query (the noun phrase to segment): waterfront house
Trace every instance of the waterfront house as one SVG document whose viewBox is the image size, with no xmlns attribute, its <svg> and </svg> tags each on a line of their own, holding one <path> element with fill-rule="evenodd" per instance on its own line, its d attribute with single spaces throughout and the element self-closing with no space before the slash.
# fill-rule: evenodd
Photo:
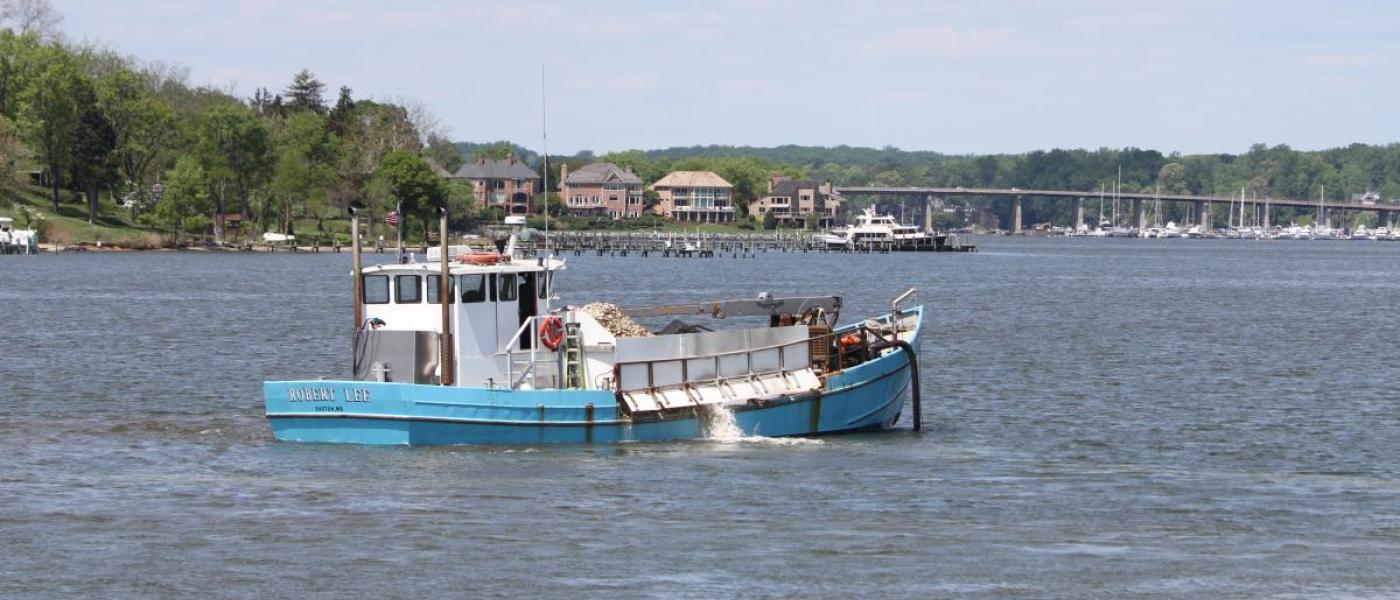
<svg viewBox="0 0 1400 600">
<path fill-rule="evenodd" d="M 462 165 L 450 178 L 469 184 L 477 201 L 484 207 L 498 207 L 508 214 L 525 214 L 531 212 L 532 201 L 539 187 L 540 175 L 523 162 L 511 155 L 503 159 L 492 159 L 480 158 Z"/>
<path fill-rule="evenodd" d="M 779 226 L 792 226 L 804 224 L 809 215 L 817 214 L 818 227 L 827 228 L 834 226 L 839 219 L 845 199 L 828 183 L 818 185 L 815 181 L 805 180 L 797 180 L 787 177 L 776 175 L 770 178 L 767 194 L 753 205 L 751 213 L 760 219 L 771 212 Z"/>
<path fill-rule="evenodd" d="M 732 196 L 733 186 L 717 174 L 709 171 L 673 171 L 650 186 L 657 194 L 660 201 L 655 210 L 659 214 L 680 222 L 732 222 L 735 217 Z"/>
<path fill-rule="evenodd" d="M 560 195 L 569 213 L 577 215 L 603 216 L 614 219 L 640 216 L 643 210 L 642 185 L 641 179 L 628 167 L 622 168 L 610 163 L 592 163 L 570 173 L 567 164 L 562 164 L 560 176 Z"/>
</svg>

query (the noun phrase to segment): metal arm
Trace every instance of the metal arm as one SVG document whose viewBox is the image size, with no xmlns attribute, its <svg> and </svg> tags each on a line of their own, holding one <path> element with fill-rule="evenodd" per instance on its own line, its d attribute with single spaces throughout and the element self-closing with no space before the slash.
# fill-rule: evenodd
<svg viewBox="0 0 1400 600">
<path fill-rule="evenodd" d="M 760 316 L 776 316 L 782 314 L 800 314 L 815 308 L 820 308 L 827 313 L 838 314 L 842 305 L 842 297 L 836 296 L 773 298 L 765 292 L 758 299 L 744 300 L 730 300 L 688 304 L 679 304 L 626 307 L 620 309 L 623 313 L 635 318 L 662 316 L 708 316 L 718 319 L 729 317 Z"/>
</svg>

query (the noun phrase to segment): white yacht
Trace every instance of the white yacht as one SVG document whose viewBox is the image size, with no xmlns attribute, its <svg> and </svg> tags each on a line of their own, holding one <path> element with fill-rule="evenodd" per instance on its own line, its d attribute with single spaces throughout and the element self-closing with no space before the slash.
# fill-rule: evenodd
<svg viewBox="0 0 1400 600">
<path fill-rule="evenodd" d="M 820 236 L 821 240 L 829 246 L 837 246 L 846 247 L 885 244 L 921 244 L 927 242 L 928 234 L 922 231 L 917 226 L 899 224 L 892 215 L 879 215 L 873 207 L 867 207 L 858 215 L 856 224 L 848 227 L 842 231 Z"/>
</svg>

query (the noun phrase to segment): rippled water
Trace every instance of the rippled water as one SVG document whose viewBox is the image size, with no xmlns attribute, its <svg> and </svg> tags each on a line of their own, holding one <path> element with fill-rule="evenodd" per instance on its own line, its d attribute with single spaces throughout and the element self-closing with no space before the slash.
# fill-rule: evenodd
<svg viewBox="0 0 1400 600">
<path fill-rule="evenodd" d="M 738 441 L 562 447 L 363 448 L 274 443 L 261 415 L 261 380 L 345 375 L 348 351 L 348 255 L 95 254 L 0 259 L 0 597 L 732 597 L 1369 597 L 1400 594 L 1400 394 L 1396 374 L 1400 243 L 985 239 L 984 238 L 980 254 L 861 256 L 773 253 L 754 259 L 571 258 L 566 300 L 605 299 L 628 303 L 774 294 L 842 293 L 848 298 L 847 318 L 879 311 L 904 285 L 917 285 L 929 309 L 922 360 L 926 429 L 782 444 Z"/>
</svg>

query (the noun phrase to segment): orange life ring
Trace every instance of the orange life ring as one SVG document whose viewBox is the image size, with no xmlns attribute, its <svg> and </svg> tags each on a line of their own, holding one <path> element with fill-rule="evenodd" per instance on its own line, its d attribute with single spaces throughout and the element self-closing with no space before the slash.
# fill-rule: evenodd
<svg viewBox="0 0 1400 600">
<path fill-rule="evenodd" d="M 845 348 L 856 346 L 862 343 L 861 337 L 853 333 L 842 336 L 839 340 L 840 345 Z"/>
<path fill-rule="evenodd" d="M 549 316 L 542 319 L 539 329 L 540 340 L 545 346 L 551 350 L 557 349 L 563 341 L 563 325 L 561 320 L 556 316 Z"/>
<path fill-rule="evenodd" d="M 479 265 L 492 265 L 501 261 L 502 256 L 498 254 L 489 252 L 471 252 L 473 253 L 459 254 L 456 258 L 457 262 L 464 264 Z"/>
</svg>

